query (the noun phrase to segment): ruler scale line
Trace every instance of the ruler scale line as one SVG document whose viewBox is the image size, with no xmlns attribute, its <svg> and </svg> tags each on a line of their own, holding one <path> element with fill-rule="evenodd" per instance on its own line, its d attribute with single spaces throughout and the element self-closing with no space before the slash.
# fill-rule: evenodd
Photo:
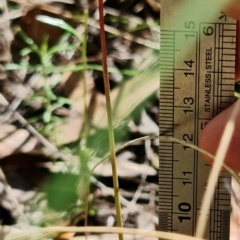
<svg viewBox="0 0 240 240">
<path fill-rule="evenodd" d="M 215 15 L 220 18 L 208 20 L 208 16 L 214 15 L 205 13 L 214 11 L 206 4 L 204 17 L 201 13 L 205 3 L 201 0 L 197 0 L 188 8 L 181 8 L 181 4 L 188 3 L 192 1 L 182 0 L 162 0 L 161 23 L 160 73 L 159 126 L 161 136 L 169 136 L 198 145 L 199 134 L 210 119 L 228 106 L 233 102 L 235 66 L 236 22 L 216 10 Z M 160 140 L 159 150 L 159 229 L 164 231 L 175 232 L 175 231 L 190 235 L 194 235 L 197 219 L 201 206 L 201 200 L 207 184 L 207 175 L 211 168 L 209 164 L 205 163 L 199 153 L 178 143 L 171 143 Z M 207 231 L 205 238 L 212 240 L 229 240 L 229 229 L 224 227 L 224 222 L 229 227 L 230 207 L 230 197 L 222 180 L 230 177 L 225 173 L 221 173 L 209 215 Z"/>
</svg>

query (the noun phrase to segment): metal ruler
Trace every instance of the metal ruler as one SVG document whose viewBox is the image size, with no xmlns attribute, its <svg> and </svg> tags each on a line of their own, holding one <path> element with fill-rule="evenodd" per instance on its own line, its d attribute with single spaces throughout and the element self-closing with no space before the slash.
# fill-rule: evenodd
<svg viewBox="0 0 240 240">
<path fill-rule="evenodd" d="M 207 2 L 200 0 L 161 0 L 161 37 L 160 60 L 160 100 L 159 119 L 160 135 L 173 137 L 197 145 L 200 133 L 209 120 L 234 102 L 235 51 L 236 37 L 236 22 Z M 160 159 L 159 168 L 159 229 L 164 231 L 181 233 L 189 235 L 194 235 L 203 195 L 207 185 L 207 178 L 212 167 L 206 163 L 198 152 L 180 144 L 161 140 L 159 150 Z M 230 206 L 230 196 L 225 187 L 225 180 L 231 178 L 227 173 L 221 172 L 210 211 L 205 239 L 212 239 L 229 240 Z"/>
</svg>

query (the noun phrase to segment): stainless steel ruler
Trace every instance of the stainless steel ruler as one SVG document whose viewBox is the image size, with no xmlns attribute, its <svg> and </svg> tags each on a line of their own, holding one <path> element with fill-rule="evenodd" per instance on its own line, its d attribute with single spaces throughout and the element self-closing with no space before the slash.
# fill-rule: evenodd
<svg viewBox="0 0 240 240">
<path fill-rule="evenodd" d="M 202 0 L 161 0 L 161 19 L 160 78 L 160 100 L 159 119 L 160 135 L 173 137 L 197 145 L 200 133 L 209 120 L 234 102 L 235 51 L 236 39 L 236 22 L 217 9 L 206 1 Z M 159 229 L 164 231 L 181 233 L 194 236 L 197 221 L 201 207 L 202 198 L 207 185 L 207 178 L 212 167 L 206 163 L 198 152 L 180 144 L 161 140 L 159 150 L 160 159 L 159 166 Z M 230 196 L 225 186 L 225 180 L 230 180 L 230 176 L 223 172 L 219 178 L 210 212 L 205 239 L 229 240 L 230 207 Z"/>
</svg>

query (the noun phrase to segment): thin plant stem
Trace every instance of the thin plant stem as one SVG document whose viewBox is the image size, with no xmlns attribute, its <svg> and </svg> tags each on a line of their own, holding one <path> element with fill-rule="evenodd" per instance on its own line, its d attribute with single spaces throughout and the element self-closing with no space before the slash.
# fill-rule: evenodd
<svg viewBox="0 0 240 240">
<path fill-rule="evenodd" d="M 83 72 L 82 70 L 83 78 L 83 92 L 84 98 L 83 96 L 84 111 L 84 115 L 83 126 L 80 133 L 81 137 L 81 148 L 85 149 L 87 144 L 87 140 L 89 128 L 88 124 L 88 117 L 87 96 L 87 78 L 86 74 L 87 66 L 87 30 L 88 24 L 87 26 L 88 14 L 88 10 L 87 7 L 84 11 L 84 31 L 82 41 L 81 50 L 82 56 Z M 84 225 L 87 226 L 88 224 L 88 203 L 89 187 L 89 182 L 87 182 L 86 191 L 84 191 L 85 195 L 82 200 L 84 200 Z M 85 233 L 85 237 L 87 240 L 87 233 Z M 84 173 L 79 173 L 84 175 L 87 173 L 83 172 Z M 89 176 L 87 176 L 87 179 L 89 179 Z M 87 175 L 90 171 L 86 171 L 88 172 Z"/>
<path fill-rule="evenodd" d="M 87 66 L 87 26 L 88 14 L 88 10 L 87 8 L 84 12 L 84 21 L 85 19 L 84 26 L 84 36 L 82 40 L 81 51 L 82 55 L 82 59 L 83 71 L 82 70 L 83 78 L 83 93 L 84 97 L 83 101 L 84 107 L 84 117 L 83 126 L 81 132 L 81 138 L 84 142 L 85 145 L 87 139 L 88 133 L 88 119 L 87 100 L 87 78 L 86 74 Z"/>
<path fill-rule="evenodd" d="M 172 233 L 160 231 L 155 231 L 139 229 L 131 228 L 108 227 L 96 227 L 92 226 L 90 227 L 53 227 L 37 228 L 28 230 L 24 230 L 20 231 L 14 235 L 7 237 L 6 240 L 20 240 L 29 239 L 30 237 L 34 237 L 37 239 L 42 239 L 57 233 L 68 232 L 77 232 L 82 233 L 86 232 L 99 233 L 117 233 L 126 234 L 137 235 L 159 239 L 178 240 L 203 240 L 202 238 L 198 238 L 177 233 Z"/>
<path fill-rule="evenodd" d="M 119 187 L 116 162 L 115 150 L 115 146 L 114 133 L 113 126 L 112 111 L 111 107 L 110 90 L 109 78 L 108 74 L 107 55 L 104 24 L 104 17 L 103 0 L 99 0 L 99 5 L 100 27 L 101 45 L 102 53 L 103 75 L 104 83 L 104 87 L 106 100 L 106 104 L 108 120 L 109 145 L 110 149 L 110 156 L 112 169 L 113 181 L 114 189 L 115 203 L 117 219 L 117 226 L 119 227 L 123 227 L 121 210 L 121 206 L 119 192 Z M 119 240 L 123 240 L 123 234 L 119 233 Z"/>
<path fill-rule="evenodd" d="M 158 139 L 164 141 L 174 142 L 179 143 L 185 146 L 187 146 L 211 158 L 211 159 L 215 159 L 215 156 L 208 152 L 200 148 L 193 144 L 180 140 L 176 138 L 170 137 L 161 136 L 157 136 L 151 135 L 153 136 L 146 136 L 135 139 L 127 142 L 116 149 L 115 152 L 116 153 L 129 146 L 138 142 L 145 141 L 145 140 Z M 240 184 L 240 178 L 237 173 L 234 172 L 230 167 L 223 163 L 223 167 L 234 177 L 236 181 Z M 108 155 L 102 159 L 92 168 L 90 176 L 91 175 L 93 175 L 94 170 L 102 163 L 110 157 L 110 155 Z"/>
</svg>

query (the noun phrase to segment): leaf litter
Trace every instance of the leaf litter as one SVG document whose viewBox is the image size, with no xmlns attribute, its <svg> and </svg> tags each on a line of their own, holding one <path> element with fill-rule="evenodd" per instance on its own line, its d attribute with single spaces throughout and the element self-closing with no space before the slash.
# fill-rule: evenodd
<svg viewBox="0 0 240 240">
<path fill-rule="evenodd" d="M 79 170 L 79 166 L 66 159 L 75 159 L 83 150 L 79 149 L 82 123 L 84 114 L 88 114 L 89 124 L 89 139 L 101 136 L 94 145 L 89 141 L 84 157 L 91 156 L 90 167 L 109 152 L 101 146 L 107 139 L 106 118 L 101 66 L 101 53 L 98 24 L 97 1 L 93 1 L 89 6 L 87 45 L 87 61 L 89 65 L 86 71 L 87 93 L 83 89 L 83 75 L 79 70 L 82 64 L 79 40 L 73 35 L 60 38 L 66 29 L 66 25 L 62 25 L 64 30 L 37 21 L 36 16 L 40 14 L 60 19 L 69 24 L 77 34 L 81 35 L 84 31 L 82 23 L 84 20 L 82 14 L 84 7 L 81 3 L 76 1 L 54 3 L 50 1 L 38 7 L 31 1 L 8 1 L 8 10 L 12 19 L 6 21 L 11 24 L 14 39 L 8 40 L 11 45 L 11 58 L 1 62 L 9 71 L 3 71 L 0 89 L 3 99 L 0 103 L 1 117 L 0 133 L 1 167 L 7 169 L 7 178 L 15 197 L 31 225 L 48 226 L 59 224 L 68 225 L 83 225 L 84 204 L 75 198 L 67 198 L 59 206 L 52 196 L 59 200 L 65 195 L 70 196 L 76 194 Z M 158 114 L 150 109 L 158 108 L 157 90 L 159 85 L 158 69 L 153 67 L 158 58 L 158 32 L 159 13 L 156 8 L 160 4 L 156 1 L 154 9 L 148 2 L 128 1 L 117 2 L 109 0 L 105 2 L 108 56 L 115 121 L 117 145 L 145 134 L 157 134 Z M 125 226 L 138 227 L 152 230 L 157 228 L 157 170 L 151 163 L 149 156 L 158 152 L 156 142 L 150 141 L 147 146 L 143 143 L 124 149 L 118 154 L 120 187 L 124 197 L 122 199 Z M 91 186 L 88 199 L 89 211 L 89 225 L 116 225 L 110 168 L 108 160 L 98 167 L 91 178 Z M 6 203 L 7 193 L 2 195 L 2 206 L 14 223 L 18 223 L 18 217 L 11 206 Z M 58 147 L 66 156 L 64 162 L 56 151 Z M 86 99 L 88 113 L 84 113 L 83 100 Z M 154 64 L 149 63 L 145 66 L 146 59 L 150 60 L 150 56 L 154 56 L 152 60 Z M 152 70 L 151 74 L 144 74 L 146 67 Z M 19 119 L 25 119 L 30 126 L 26 127 L 23 120 L 19 123 Z M 6 214 L 1 214 L 2 223 Z M 57 41 L 62 41 L 62 45 L 57 45 Z M 16 25 L 21 26 L 16 32 Z M 111 190 L 104 194 L 105 189 Z M 33 127 L 36 131 L 29 131 Z M 106 210 L 103 215 L 102 209 Z"/>
</svg>

